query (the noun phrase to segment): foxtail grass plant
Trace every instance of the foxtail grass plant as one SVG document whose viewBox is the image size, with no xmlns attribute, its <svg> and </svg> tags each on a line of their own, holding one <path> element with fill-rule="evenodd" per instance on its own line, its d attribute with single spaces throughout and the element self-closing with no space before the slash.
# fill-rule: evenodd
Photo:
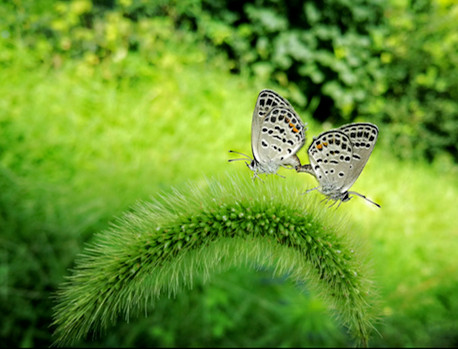
<svg viewBox="0 0 458 349">
<path fill-rule="evenodd" d="M 368 276 L 365 258 L 361 252 L 361 246 L 348 230 L 348 224 L 343 218 L 337 219 L 339 211 L 328 209 L 310 195 L 303 195 L 299 189 L 288 184 L 288 179 L 280 181 L 272 176 L 262 181 L 253 181 L 247 177 L 209 179 L 196 184 L 189 184 L 180 190 L 176 189 L 170 194 L 159 195 L 148 202 L 140 202 L 113 223 L 109 229 L 96 235 L 76 260 L 72 274 L 57 292 L 53 326 L 56 346 L 69 345 L 87 336 L 105 330 L 120 317 L 128 319 L 146 310 L 161 296 L 175 297 L 181 288 L 191 288 L 197 280 L 208 281 L 213 274 L 235 267 L 271 266 L 274 276 L 285 275 L 319 295 L 325 303 L 354 337 L 357 345 L 367 346 L 375 314 L 374 307 L 375 302 L 372 283 Z"/>
</svg>

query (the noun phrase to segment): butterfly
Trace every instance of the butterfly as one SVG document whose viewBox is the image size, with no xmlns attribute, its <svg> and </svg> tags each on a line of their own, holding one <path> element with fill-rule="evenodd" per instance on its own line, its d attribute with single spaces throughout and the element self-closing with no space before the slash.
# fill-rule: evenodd
<svg viewBox="0 0 458 349">
<path fill-rule="evenodd" d="M 378 137 L 378 129 L 376 125 L 369 123 L 352 123 L 339 128 L 323 132 L 318 137 L 314 137 L 313 141 L 308 149 L 308 154 L 310 163 L 296 168 L 297 172 L 305 172 L 315 176 L 320 185 L 307 191 L 317 190 L 327 196 L 327 201 L 334 200 L 334 202 L 331 206 L 340 201 L 339 206 L 342 202 L 346 202 L 352 198 L 351 194 L 360 196 L 380 208 L 380 205 L 370 200 L 360 193 L 348 191 L 358 178 L 366 164 L 372 152 Z"/>
<path fill-rule="evenodd" d="M 289 102 L 274 91 L 267 89 L 263 89 L 258 96 L 252 118 L 251 143 L 253 158 L 245 154 L 233 150 L 229 150 L 230 153 L 235 153 L 244 156 L 244 158 L 234 159 L 227 160 L 230 162 L 235 161 L 245 161 L 248 168 L 254 172 L 253 178 L 259 177 L 257 173 L 272 174 L 276 174 L 280 166 L 286 168 L 289 166 L 296 168 L 301 166 L 300 161 L 296 154 L 303 146 L 306 140 L 305 133 L 306 129 L 304 124 Z"/>
</svg>

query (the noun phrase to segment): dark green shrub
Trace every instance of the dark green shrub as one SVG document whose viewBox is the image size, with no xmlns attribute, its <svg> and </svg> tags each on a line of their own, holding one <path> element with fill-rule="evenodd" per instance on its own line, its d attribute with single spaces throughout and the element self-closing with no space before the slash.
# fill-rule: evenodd
<svg viewBox="0 0 458 349">
<path fill-rule="evenodd" d="M 267 77 L 290 90 L 290 98 L 303 107 L 307 106 L 316 119 L 342 122 L 351 120 L 367 110 L 367 103 L 371 97 L 379 95 L 383 90 L 381 67 L 375 38 L 383 29 L 383 1 L 351 1 L 338 0 L 316 1 L 284 1 L 225 1 L 221 2 L 203 1 L 204 15 L 196 19 L 199 32 L 217 46 L 226 50 L 234 63 L 234 69 L 241 70 L 246 69 L 258 76 Z"/>
</svg>

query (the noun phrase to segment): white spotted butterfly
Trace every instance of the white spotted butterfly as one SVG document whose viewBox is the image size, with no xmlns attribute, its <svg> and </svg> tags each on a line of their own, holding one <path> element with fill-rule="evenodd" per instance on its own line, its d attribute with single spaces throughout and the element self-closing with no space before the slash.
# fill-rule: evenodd
<svg viewBox="0 0 458 349">
<path fill-rule="evenodd" d="M 352 191 L 348 191 L 358 178 L 366 164 L 372 152 L 378 137 L 378 129 L 376 125 L 369 123 L 352 123 L 333 130 L 326 131 L 315 137 L 308 149 L 308 153 L 310 164 L 306 164 L 297 168 L 297 172 L 305 172 L 314 175 L 319 183 L 318 187 L 308 190 L 308 192 L 316 189 L 327 196 L 328 200 L 335 200 L 331 206 L 340 201 L 339 205 L 351 199 L 351 194 L 359 196 L 379 207 L 380 205 L 370 200 L 363 195 Z"/>
<path fill-rule="evenodd" d="M 280 166 L 283 167 L 290 166 L 297 169 L 301 164 L 299 159 L 296 154 L 305 144 L 305 133 L 306 129 L 304 124 L 289 102 L 278 94 L 272 90 L 264 89 L 259 93 L 252 118 L 251 143 L 253 158 L 245 154 L 231 150 L 229 152 L 245 156 L 244 158 L 234 159 L 230 159 L 229 162 L 241 160 L 246 162 L 247 166 L 254 172 L 253 178 L 259 177 L 257 173 L 276 174 Z"/>
</svg>

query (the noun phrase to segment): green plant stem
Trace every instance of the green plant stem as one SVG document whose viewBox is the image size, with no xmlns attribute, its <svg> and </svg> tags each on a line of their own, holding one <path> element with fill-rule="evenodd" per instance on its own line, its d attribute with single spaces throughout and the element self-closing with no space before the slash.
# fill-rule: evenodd
<svg viewBox="0 0 458 349">
<path fill-rule="evenodd" d="M 208 280 L 212 274 L 236 266 L 250 266 L 261 265 L 272 266 L 276 275 L 289 274 L 295 281 L 306 282 L 312 290 L 318 293 L 354 336 L 360 345 L 367 346 L 373 317 L 371 307 L 375 300 L 371 292 L 371 282 L 367 279 L 365 267 L 348 234 L 343 234 L 343 226 L 331 216 L 337 214 L 287 186 L 287 181 L 279 182 L 269 178 L 264 181 L 239 180 L 207 181 L 201 188 L 190 185 L 182 191 L 175 190 L 173 194 L 160 197 L 151 202 L 139 203 L 121 218 L 109 230 L 99 233 L 78 258 L 73 273 L 57 292 L 54 319 L 56 345 L 65 345 L 104 329 L 122 315 L 126 320 L 143 310 L 162 295 L 175 296 L 181 287 L 191 287 L 196 277 Z"/>
</svg>

